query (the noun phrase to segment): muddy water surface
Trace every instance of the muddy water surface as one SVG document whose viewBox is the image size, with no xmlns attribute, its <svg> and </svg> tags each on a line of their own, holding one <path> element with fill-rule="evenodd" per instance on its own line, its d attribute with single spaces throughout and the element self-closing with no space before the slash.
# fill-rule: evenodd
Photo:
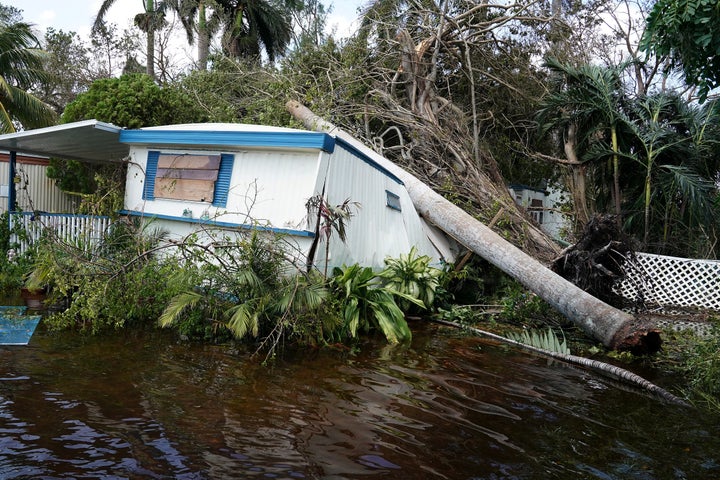
<svg viewBox="0 0 720 480">
<path fill-rule="evenodd" d="M 177 343 L 172 336 L 153 333 L 90 338 L 69 334 L 51 334 L 39 328 L 28 347 L 0 347 L 0 478 L 224 479 L 228 478 L 341 479 L 705 479 L 720 478 L 720 428 L 716 418 L 668 404 L 613 383 L 593 373 L 464 336 L 446 327 L 415 324 L 412 346 L 387 348 L 382 341 L 366 343 L 356 352 L 323 351 L 294 353 L 265 367 L 246 352 L 224 346 L 206 346 Z"/>
</svg>

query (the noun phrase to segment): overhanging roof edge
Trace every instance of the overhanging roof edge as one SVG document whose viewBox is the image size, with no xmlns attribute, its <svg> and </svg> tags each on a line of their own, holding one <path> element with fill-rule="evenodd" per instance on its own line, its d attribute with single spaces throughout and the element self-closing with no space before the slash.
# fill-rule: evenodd
<svg viewBox="0 0 720 480">
<path fill-rule="evenodd" d="M 18 153 L 79 160 L 86 162 L 100 162 L 117 161 L 127 156 L 129 150 L 128 146 L 119 142 L 119 138 L 122 128 L 112 124 L 91 119 L 48 127 L 0 135 L 0 148 Z"/>
</svg>

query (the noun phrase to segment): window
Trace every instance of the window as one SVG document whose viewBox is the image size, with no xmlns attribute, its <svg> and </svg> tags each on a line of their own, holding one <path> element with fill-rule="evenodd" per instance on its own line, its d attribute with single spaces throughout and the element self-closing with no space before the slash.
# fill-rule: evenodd
<svg viewBox="0 0 720 480">
<path fill-rule="evenodd" d="M 169 199 L 211 203 L 215 206 L 226 207 L 234 158 L 230 154 L 214 155 L 188 154 L 171 154 L 152 151 L 148 155 L 145 183 L 143 193 L 143 199 L 149 200 L 162 199 Z"/>
<path fill-rule="evenodd" d="M 401 211 L 400 197 L 397 195 L 391 192 L 386 190 L 386 205 L 390 208 L 399 211 Z"/>
</svg>

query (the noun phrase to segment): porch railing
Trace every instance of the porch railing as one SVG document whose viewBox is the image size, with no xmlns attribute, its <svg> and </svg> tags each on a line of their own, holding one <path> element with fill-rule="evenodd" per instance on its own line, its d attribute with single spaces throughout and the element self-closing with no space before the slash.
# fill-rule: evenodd
<svg viewBox="0 0 720 480">
<path fill-rule="evenodd" d="M 19 253 L 23 253 L 42 237 L 47 235 L 82 249 L 88 249 L 96 245 L 109 229 L 111 223 L 110 217 L 85 215 L 48 213 L 21 212 L 11 214 L 11 243 L 19 245 Z"/>
</svg>

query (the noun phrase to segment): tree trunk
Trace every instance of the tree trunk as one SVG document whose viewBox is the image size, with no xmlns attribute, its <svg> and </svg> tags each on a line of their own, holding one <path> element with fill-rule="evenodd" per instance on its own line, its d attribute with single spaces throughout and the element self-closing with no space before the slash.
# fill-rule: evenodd
<svg viewBox="0 0 720 480">
<path fill-rule="evenodd" d="M 210 37 L 209 28 L 207 24 L 207 16 L 205 4 L 201 2 L 199 10 L 198 31 L 198 68 L 203 71 L 206 71 L 208 62 L 210 42 Z"/>
<path fill-rule="evenodd" d="M 147 57 L 146 72 L 154 81 L 155 79 L 155 18 L 151 17 L 148 24 L 146 43 Z M 154 12 L 154 0 L 146 0 L 146 13 L 151 16 Z"/>
<path fill-rule="evenodd" d="M 630 315 L 612 307 L 590 295 L 555 273 L 505 240 L 486 226 L 438 194 L 414 176 L 383 157 L 334 125 L 317 116 L 301 104 L 291 101 L 286 106 L 289 112 L 309 129 L 330 133 L 347 142 L 391 172 L 403 181 L 416 209 L 422 216 L 469 249 L 510 275 L 551 305 L 588 334 L 610 348 L 646 352 L 658 351 L 660 344 L 660 336 L 657 330 Z"/>
</svg>

